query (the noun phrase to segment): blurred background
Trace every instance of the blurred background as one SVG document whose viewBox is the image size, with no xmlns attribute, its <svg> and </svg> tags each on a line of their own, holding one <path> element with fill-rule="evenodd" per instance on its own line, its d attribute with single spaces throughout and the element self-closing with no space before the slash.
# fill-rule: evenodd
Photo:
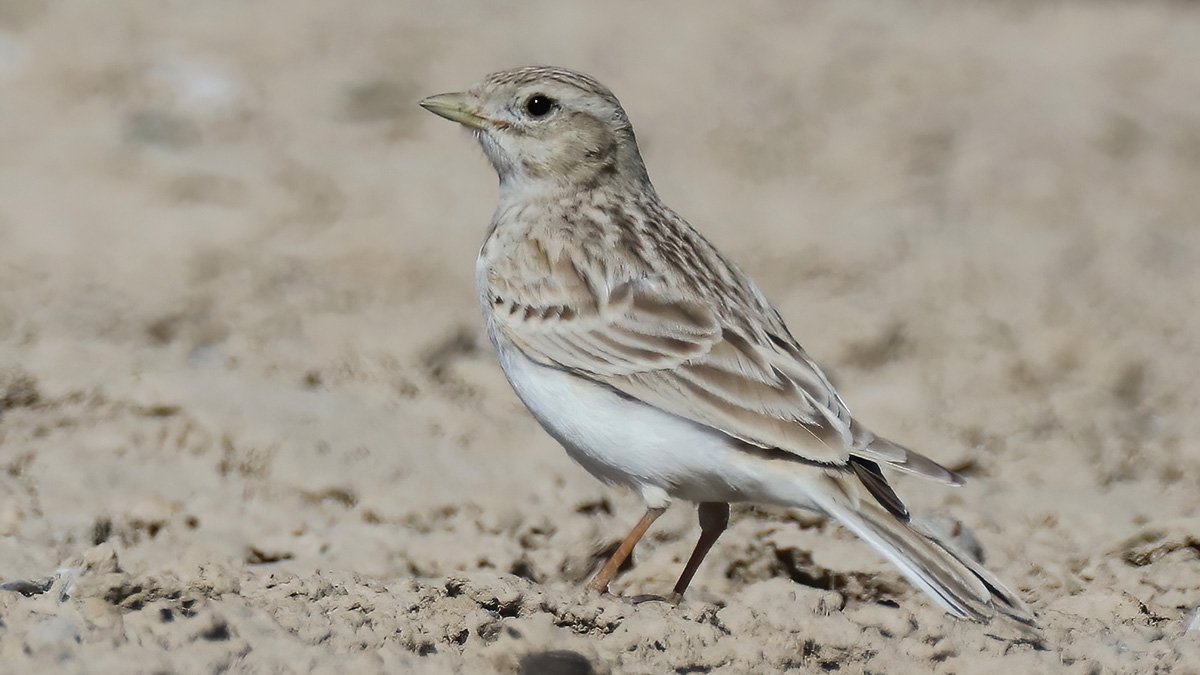
<svg viewBox="0 0 1200 675">
<path fill-rule="evenodd" d="M 0 654 L 27 669 L 50 663 L 118 669 L 135 657 L 152 667 L 323 669 L 352 658 L 358 667 L 536 671 L 528 654 L 566 647 L 594 670 L 783 669 L 807 635 L 806 659 L 963 672 L 1003 657 L 1030 673 L 1065 664 L 1125 671 L 1197 662 L 1197 637 L 1181 637 L 1200 595 L 1196 545 L 1200 321 L 1200 6 L 1190 2 L 810 3 L 441 3 L 292 0 L 181 2 L 2 0 L 0 13 L 0 579 L 74 584 L 71 597 L 0 592 Z M 415 106 L 422 96 L 466 88 L 491 71 L 527 64 L 563 65 L 593 74 L 623 100 L 659 194 L 760 282 L 811 354 L 828 367 L 851 407 L 874 428 L 972 476 L 962 491 L 898 482 L 918 512 L 954 515 L 979 537 L 992 569 L 1019 589 L 1043 618 L 1054 649 L 1016 653 L 946 619 L 847 534 L 807 516 L 743 508 L 696 580 L 692 606 L 627 610 L 578 596 L 577 584 L 641 511 L 637 499 L 606 489 L 573 465 L 518 404 L 493 361 L 475 305 L 473 264 L 494 204 L 496 177 L 469 136 Z M 636 594 L 669 587 L 697 532 L 687 506 L 665 516 L 621 582 Z"/>
</svg>

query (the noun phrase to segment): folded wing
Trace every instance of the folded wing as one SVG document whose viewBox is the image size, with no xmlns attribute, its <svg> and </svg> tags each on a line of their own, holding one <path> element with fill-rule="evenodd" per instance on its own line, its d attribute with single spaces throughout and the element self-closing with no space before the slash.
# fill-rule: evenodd
<svg viewBox="0 0 1200 675">
<path fill-rule="evenodd" d="M 781 349 L 769 340 L 766 348 L 704 306 L 668 295 L 651 277 L 618 284 L 610 289 L 565 261 L 535 289 L 493 289 L 493 320 L 500 331 L 533 360 L 575 372 L 664 410 L 718 430 L 753 445 L 787 451 L 803 460 L 840 466 L 848 460 L 851 443 L 849 414 L 822 374 L 798 350 Z"/>
</svg>

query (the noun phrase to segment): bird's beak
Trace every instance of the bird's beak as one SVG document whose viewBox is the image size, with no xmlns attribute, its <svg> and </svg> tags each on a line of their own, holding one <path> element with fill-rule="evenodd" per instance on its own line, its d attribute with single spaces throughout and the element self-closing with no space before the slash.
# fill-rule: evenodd
<svg viewBox="0 0 1200 675">
<path fill-rule="evenodd" d="M 419 102 L 420 106 L 437 115 L 473 129 L 482 129 L 487 119 L 479 114 L 478 107 L 475 102 L 475 97 L 467 93 L 447 93 L 428 97 Z"/>
</svg>

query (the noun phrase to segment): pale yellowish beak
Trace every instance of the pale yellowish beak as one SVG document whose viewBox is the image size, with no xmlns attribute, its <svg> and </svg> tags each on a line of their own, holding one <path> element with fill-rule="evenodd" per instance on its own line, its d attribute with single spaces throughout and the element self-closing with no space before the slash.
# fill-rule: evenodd
<svg viewBox="0 0 1200 675">
<path fill-rule="evenodd" d="M 433 113 L 442 117 L 459 123 L 470 128 L 483 129 L 487 118 L 482 117 L 475 102 L 475 97 L 466 93 L 447 93 L 428 97 L 419 102 L 420 106 Z"/>
</svg>

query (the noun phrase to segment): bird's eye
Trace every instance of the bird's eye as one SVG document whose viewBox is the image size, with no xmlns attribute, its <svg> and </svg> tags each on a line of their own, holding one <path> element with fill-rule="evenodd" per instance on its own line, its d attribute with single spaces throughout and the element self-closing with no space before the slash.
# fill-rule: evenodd
<svg viewBox="0 0 1200 675">
<path fill-rule="evenodd" d="M 534 94 L 527 99 L 525 103 L 525 108 L 529 115 L 536 118 L 543 117 L 550 113 L 555 104 L 554 100 L 542 94 Z"/>
</svg>

